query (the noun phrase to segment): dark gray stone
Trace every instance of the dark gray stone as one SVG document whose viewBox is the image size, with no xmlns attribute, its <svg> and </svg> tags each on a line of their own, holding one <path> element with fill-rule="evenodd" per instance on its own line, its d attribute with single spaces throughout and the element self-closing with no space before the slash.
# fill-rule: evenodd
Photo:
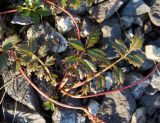
<svg viewBox="0 0 160 123">
<path fill-rule="evenodd" d="M 103 36 L 104 39 L 102 43 L 104 44 L 104 47 L 106 47 L 106 53 L 109 59 L 110 57 L 111 59 L 115 57 L 116 57 L 116 53 L 114 51 L 112 47 L 112 43 L 116 40 L 114 39 L 121 40 L 122 38 L 121 27 L 117 18 L 115 17 L 113 17 L 109 19 L 111 20 L 107 21 L 107 20 L 102 23 L 101 25 L 101 29 Z"/>
<path fill-rule="evenodd" d="M 39 105 L 39 101 L 36 93 L 34 89 L 33 91 L 33 88 L 29 85 L 27 81 L 21 74 L 16 77 L 14 73 L 12 71 L 8 71 L 4 73 L 3 72 L 3 76 L 4 84 L 10 81 L 11 81 L 9 85 L 10 86 L 6 86 L 5 89 L 6 90 L 8 95 L 12 97 L 14 99 L 27 106 L 32 109 L 40 109 Z"/>
<path fill-rule="evenodd" d="M 28 16 L 25 16 L 20 14 L 16 14 L 13 18 L 14 19 L 10 22 L 13 24 L 24 25 L 22 26 L 33 24 L 34 23 L 32 18 Z"/>
<path fill-rule="evenodd" d="M 84 18 L 81 28 L 81 36 L 84 38 L 90 35 L 95 28 L 96 27 L 94 23 L 93 23 L 91 19 Z"/>
<path fill-rule="evenodd" d="M 146 111 L 146 113 L 150 116 L 157 110 L 155 109 L 159 109 L 160 107 L 160 94 L 156 93 L 158 94 L 150 95 L 145 95 L 141 98 L 139 103 L 143 106 L 145 107 Z"/>
<path fill-rule="evenodd" d="M 65 51 L 65 50 L 67 47 L 67 42 L 65 38 L 59 33 L 55 31 L 55 29 L 47 22 L 42 23 L 44 24 L 37 25 L 33 25 L 28 29 L 27 34 L 27 38 L 30 39 L 37 39 L 42 43 L 46 42 L 51 43 L 51 47 L 52 51 L 53 52 L 57 53 Z"/>
<path fill-rule="evenodd" d="M 139 107 L 141 108 L 136 109 L 135 113 L 132 115 L 132 118 L 131 123 L 146 123 L 146 118 L 147 120 L 146 116 L 146 112 L 144 107 Z"/>
<path fill-rule="evenodd" d="M 142 0 L 130 0 L 126 6 L 124 8 L 121 14 L 124 16 L 128 16 L 131 17 L 144 14 L 150 12 L 150 7 Z"/>
<path fill-rule="evenodd" d="M 97 115 L 100 119 L 101 119 L 108 123 L 129 123 L 130 119 L 131 121 L 132 113 L 135 111 L 136 107 L 136 103 L 133 97 L 130 93 L 129 91 L 125 91 L 121 92 L 111 93 L 107 95 L 106 95 L 102 102 L 102 105 L 101 103 L 99 111 Z"/>
<path fill-rule="evenodd" d="M 137 85 L 130 89 L 131 91 L 131 92 L 135 98 L 136 99 L 140 99 L 144 92 L 145 92 L 145 88 L 149 85 L 150 81 L 149 80 L 145 80 L 145 81 Z M 140 79 L 144 78 L 141 74 L 135 73 L 130 73 L 126 75 L 125 80 L 127 84 L 132 84 L 137 81 L 142 80 Z"/>
<path fill-rule="evenodd" d="M 89 13 L 94 17 L 96 21 L 100 23 L 104 21 L 106 19 L 110 18 L 123 4 L 124 3 L 123 0 L 108 0 L 106 1 L 101 3 L 96 5 L 97 6 L 94 6 L 89 9 Z"/>
<path fill-rule="evenodd" d="M 3 107 L 5 119 L 5 122 L 9 123 L 13 123 L 11 122 L 14 121 L 14 123 L 46 123 L 45 119 L 35 110 L 30 109 L 27 107 L 23 105 L 18 102 L 16 102 L 10 99 L 5 99 L 5 101 L 3 103 Z M 1 119 L 3 116 L 0 118 Z M 15 106 L 16 104 L 16 108 Z"/>
<path fill-rule="evenodd" d="M 61 108 L 57 107 L 54 111 L 54 112 L 52 116 L 53 122 L 56 123 L 85 123 L 85 117 L 83 116 L 79 113 L 78 113 L 74 110 Z"/>
</svg>

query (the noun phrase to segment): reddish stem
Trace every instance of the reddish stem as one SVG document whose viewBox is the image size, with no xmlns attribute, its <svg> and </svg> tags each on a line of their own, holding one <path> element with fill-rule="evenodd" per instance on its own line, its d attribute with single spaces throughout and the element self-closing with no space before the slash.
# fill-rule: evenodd
<svg viewBox="0 0 160 123">
<path fill-rule="evenodd" d="M 92 115 L 86 108 L 80 107 L 76 107 L 64 104 L 52 99 L 53 98 L 51 98 L 41 90 L 30 80 L 21 67 L 20 66 L 19 70 L 24 77 L 27 81 L 37 92 L 43 96 L 48 100 L 52 102 L 57 105 L 61 106 L 62 107 L 73 109 L 83 110 L 87 115 L 88 116 L 90 120 L 92 120 L 93 123 L 97 123 L 96 122 L 97 119 L 94 117 Z"/>
<path fill-rule="evenodd" d="M 74 98 L 86 98 L 95 97 L 107 94 L 115 92 L 121 91 L 134 87 L 134 86 L 139 84 L 143 82 L 147 79 L 156 71 L 159 66 L 160 68 L 160 63 L 156 65 L 149 74 L 142 79 L 133 83 L 133 84 L 114 90 L 110 90 L 110 91 L 103 92 L 96 94 L 89 95 L 85 96 L 79 96 L 73 95 L 67 92 L 63 91 L 60 91 L 65 94 L 66 94 L 71 97 Z"/>
<path fill-rule="evenodd" d="M 0 15 L 5 14 L 13 13 L 17 12 L 17 9 L 12 9 L 14 10 L 9 10 L 2 12 L 0 12 Z"/>
</svg>

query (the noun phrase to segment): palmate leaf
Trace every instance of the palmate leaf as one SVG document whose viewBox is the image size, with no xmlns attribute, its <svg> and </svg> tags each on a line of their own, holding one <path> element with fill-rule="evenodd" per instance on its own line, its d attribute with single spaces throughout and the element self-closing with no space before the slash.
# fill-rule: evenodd
<svg viewBox="0 0 160 123">
<path fill-rule="evenodd" d="M 10 36 L 10 37 L 5 39 L 5 40 L 2 44 L 3 52 L 8 52 L 9 49 L 10 51 L 11 47 L 12 49 L 14 45 L 20 42 L 20 41 L 17 35 L 12 35 L 14 36 Z"/>
<path fill-rule="evenodd" d="M 145 57 L 144 54 L 143 54 L 139 52 L 135 52 L 137 53 L 132 54 L 134 53 L 127 55 L 126 60 L 128 60 L 128 62 L 136 67 L 140 67 L 144 62 Z"/>
<path fill-rule="evenodd" d="M 116 66 L 113 67 L 112 75 L 115 82 L 116 83 L 120 84 L 124 82 L 124 74 L 121 68 L 120 68 Z"/>
<path fill-rule="evenodd" d="M 131 41 L 130 47 L 130 51 L 134 51 L 137 50 L 141 48 L 143 44 L 143 37 L 140 35 L 136 34 L 132 40 Z"/>
<path fill-rule="evenodd" d="M 90 68 L 93 72 L 97 72 L 96 67 L 93 63 L 88 60 L 84 59 L 83 60 Z"/>
<path fill-rule="evenodd" d="M 81 41 L 77 40 L 71 40 L 70 39 L 69 44 L 75 48 L 76 49 L 80 51 L 85 51 L 84 47 Z"/>
<path fill-rule="evenodd" d="M 47 45 L 43 45 L 39 48 L 38 53 L 40 57 L 45 57 L 46 56 L 49 49 L 48 49 Z"/>
<path fill-rule="evenodd" d="M 52 56 L 47 56 L 45 63 L 46 66 L 48 67 L 54 64 L 55 62 L 55 58 Z"/>
<path fill-rule="evenodd" d="M 103 50 L 97 49 L 89 49 L 88 51 L 87 49 L 87 54 L 92 58 L 96 59 L 98 61 L 102 62 L 106 64 L 109 64 L 109 61 L 106 56 L 105 52 L 101 51 Z"/>
<path fill-rule="evenodd" d="M 127 51 L 128 50 L 125 43 L 124 42 L 124 41 L 119 40 L 115 40 L 115 42 L 114 42 L 112 47 L 114 48 L 114 51 L 122 56 L 125 55 L 125 54 Z"/>
<path fill-rule="evenodd" d="M 101 34 L 101 30 L 99 29 L 95 29 L 97 30 L 94 30 L 87 40 L 87 44 L 86 48 L 89 48 L 93 46 L 97 43 L 99 39 Z"/>
</svg>

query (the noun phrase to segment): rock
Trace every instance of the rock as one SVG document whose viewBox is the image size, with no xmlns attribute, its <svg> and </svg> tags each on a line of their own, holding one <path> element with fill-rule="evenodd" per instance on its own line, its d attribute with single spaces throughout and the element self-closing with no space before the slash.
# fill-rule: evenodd
<svg viewBox="0 0 160 123">
<path fill-rule="evenodd" d="M 157 70 L 152 76 L 150 81 L 151 81 L 150 85 L 155 89 L 158 89 L 160 92 L 160 74 Z"/>
<path fill-rule="evenodd" d="M 154 66 L 154 62 L 146 58 L 145 58 L 144 62 L 140 68 L 141 71 L 145 71 L 149 70 Z"/>
<path fill-rule="evenodd" d="M 112 77 L 112 73 L 111 72 L 107 72 L 106 77 L 105 75 L 106 85 L 106 89 L 109 90 L 110 90 L 110 88 L 114 85 L 112 84 L 116 84 L 115 83 Z"/>
<path fill-rule="evenodd" d="M 145 108 L 143 107 L 139 107 L 141 108 L 136 109 L 135 113 L 132 115 L 132 118 L 131 123 L 146 123 L 146 117 L 145 113 L 146 115 Z"/>
<path fill-rule="evenodd" d="M 134 18 L 133 17 L 123 16 L 122 18 L 121 16 L 121 21 L 122 25 L 126 27 L 130 27 L 132 24 L 134 20 Z"/>
<path fill-rule="evenodd" d="M 73 29 L 74 25 L 74 24 L 71 18 L 67 16 L 63 16 L 61 17 L 57 17 L 56 20 L 57 28 L 60 32 L 65 33 L 66 33 Z"/>
<path fill-rule="evenodd" d="M 46 123 L 45 119 L 35 110 L 30 109 L 27 107 L 19 103 L 12 100 L 5 99 L 4 104 L 3 102 L 4 108 L 3 106 L 4 113 L 3 111 L 5 118 L 4 117 L 5 121 L 5 122 L 10 123 L 11 123 L 14 118 L 14 123 Z M 16 107 L 14 106 L 17 105 Z M 15 104 L 16 103 L 18 104 Z"/>
<path fill-rule="evenodd" d="M 91 114 L 96 116 L 98 112 L 99 108 L 99 103 L 92 99 L 89 101 L 88 108 L 88 109 Z"/>
<path fill-rule="evenodd" d="M 11 82 L 8 87 L 6 85 L 5 90 L 6 90 L 8 95 L 12 97 L 14 99 L 27 106 L 32 109 L 36 109 L 38 110 L 40 109 L 39 105 L 39 101 L 36 93 L 34 89 L 33 91 L 33 88 L 29 85 L 27 81 L 21 74 L 16 77 L 14 73 L 11 71 L 6 71 L 3 75 L 4 84 L 10 81 Z"/>
<path fill-rule="evenodd" d="M 103 36 L 104 39 L 102 43 L 104 43 L 105 47 L 107 47 L 106 50 L 105 50 L 108 57 L 108 58 L 112 58 L 111 59 L 115 57 L 116 57 L 116 53 L 114 51 L 112 47 L 112 43 L 116 40 L 114 39 L 122 39 L 121 28 L 120 23 L 119 25 L 118 19 L 117 19 L 115 17 L 111 18 L 108 22 L 107 20 L 102 23 L 101 25 L 101 29 Z"/>
<path fill-rule="evenodd" d="M 145 80 L 145 81 L 137 85 L 132 88 L 131 87 L 131 92 L 135 98 L 136 99 L 140 99 L 144 92 L 145 92 L 145 88 L 149 85 L 150 81 L 149 80 Z M 137 81 L 142 79 L 144 77 L 140 74 L 136 73 L 129 73 L 131 74 L 127 74 L 125 78 L 126 83 L 131 84 L 132 84 Z"/>
<path fill-rule="evenodd" d="M 145 54 L 148 59 L 153 60 L 159 62 L 160 62 L 160 47 L 157 47 L 153 45 L 146 45 L 145 48 Z"/>
<path fill-rule="evenodd" d="M 51 46 L 52 52 L 57 53 L 57 52 L 59 53 L 65 51 L 65 50 L 67 47 L 67 42 L 66 40 L 60 33 L 56 32 L 54 28 L 52 27 L 51 26 L 48 22 L 44 22 L 43 24 L 39 25 L 33 25 L 28 29 L 27 34 L 27 38 L 30 39 L 36 39 L 43 44 L 45 42 L 51 43 Z"/>
<path fill-rule="evenodd" d="M 85 117 L 83 116 L 79 113 L 78 113 L 74 110 L 62 108 L 60 108 L 59 107 L 55 109 L 53 115 L 52 114 L 52 119 L 54 123 L 85 123 Z"/>
<path fill-rule="evenodd" d="M 139 103 L 143 106 L 144 106 L 146 110 L 146 115 L 147 113 L 150 117 L 155 111 L 157 111 L 155 110 L 160 108 L 160 94 L 157 93 L 153 95 L 144 95 L 141 99 Z"/>
<path fill-rule="evenodd" d="M 88 36 L 92 33 L 94 28 L 95 28 L 95 24 L 91 21 L 91 19 L 84 18 L 81 28 L 81 36 L 84 38 Z"/>
<path fill-rule="evenodd" d="M 153 3 L 151 7 L 151 11 L 149 12 L 149 16 L 152 23 L 157 26 L 160 26 L 160 0 L 153 0 L 152 3 Z"/>
<path fill-rule="evenodd" d="M 145 90 L 145 94 L 148 95 L 154 95 L 158 90 L 153 88 L 150 84 L 148 87 L 147 85 L 147 88 Z"/>
<path fill-rule="evenodd" d="M 55 87 L 49 82 L 48 81 L 35 79 L 34 81 L 37 82 L 36 84 L 38 88 L 42 90 L 42 91 L 50 97 L 54 95 L 54 93 Z M 38 93 L 38 94 L 40 98 L 43 103 L 47 101 L 47 99 L 45 97 Z M 45 107 L 44 106 L 44 108 L 45 108 Z"/>
<path fill-rule="evenodd" d="M 80 7 L 75 9 L 71 7 L 68 8 L 69 11 L 74 14 L 79 15 L 85 15 L 87 12 L 89 7 L 87 6 L 89 5 L 87 5 L 85 0 L 82 0 Z"/>
<path fill-rule="evenodd" d="M 89 13 L 94 17 L 96 21 L 100 23 L 104 21 L 106 19 L 110 18 L 123 4 L 124 3 L 123 0 L 110 0 L 103 2 L 94 6 L 89 9 Z"/>
<path fill-rule="evenodd" d="M 107 95 L 105 95 L 105 98 L 103 100 L 97 115 L 98 117 L 108 123 L 129 123 L 130 119 L 131 121 L 131 116 L 134 111 L 135 111 L 136 107 L 136 103 L 133 97 L 130 93 L 129 91 L 125 91 L 121 92 L 111 93 Z"/>
<path fill-rule="evenodd" d="M 24 25 L 22 26 L 33 24 L 34 23 L 32 18 L 28 16 L 24 16 L 21 14 L 17 14 L 12 18 L 14 19 L 10 22 L 13 24 Z"/>
<path fill-rule="evenodd" d="M 130 0 L 129 2 L 124 8 L 121 14 L 121 15 L 126 16 L 132 17 L 135 16 L 144 14 L 150 12 L 150 7 L 142 0 Z"/>
</svg>

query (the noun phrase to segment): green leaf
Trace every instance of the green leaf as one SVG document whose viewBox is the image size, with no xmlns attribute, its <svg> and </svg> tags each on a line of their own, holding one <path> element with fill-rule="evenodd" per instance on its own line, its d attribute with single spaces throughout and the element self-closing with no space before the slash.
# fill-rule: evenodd
<svg viewBox="0 0 160 123">
<path fill-rule="evenodd" d="M 96 67 L 95 65 L 88 60 L 84 59 L 83 58 L 84 62 L 88 63 L 87 64 L 93 72 L 97 72 Z"/>
<path fill-rule="evenodd" d="M 41 8 L 37 10 L 37 12 L 39 15 L 46 16 L 50 15 L 50 11 L 48 9 L 44 8 Z"/>
<path fill-rule="evenodd" d="M 5 54 L 1 54 L 0 57 L 0 72 L 5 72 L 3 71 L 7 69 L 7 56 Z"/>
<path fill-rule="evenodd" d="M 47 56 L 45 63 L 45 65 L 49 67 L 50 66 L 54 64 L 55 62 L 55 58 L 52 56 Z"/>
<path fill-rule="evenodd" d="M 69 44 L 75 48 L 76 49 L 80 51 L 85 51 L 83 44 L 82 45 L 81 41 L 77 40 L 71 40 L 70 39 Z"/>
<path fill-rule="evenodd" d="M 106 56 L 105 52 L 101 51 L 103 50 L 97 49 L 90 49 L 86 51 L 88 52 L 87 53 L 91 58 L 95 58 L 97 60 L 106 64 L 109 64 L 109 61 Z"/>
<path fill-rule="evenodd" d="M 86 48 L 89 48 L 93 46 L 97 43 L 99 39 L 101 34 L 101 30 L 99 29 L 95 29 L 97 30 L 94 30 L 87 40 L 87 44 Z"/>
<path fill-rule="evenodd" d="M 32 62 L 32 56 L 24 55 L 22 56 L 21 56 L 20 60 L 20 64 L 24 66 L 26 66 L 30 63 Z"/>
<path fill-rule="evenodd" d="M 66 65 L 71 64 L 75 64 L 75 63 L 80 61 L 80 57 L 73 55 L 66 57 L 65 60 L 65 64 L 68 64 Z"/>
<path fill-rule="evenodd" d="M 82 95 L 88 95 L 89 91 L 90 93 L 90 88 L 88 84 L 83 86 L 82 87 Z"/>
<path fill-rule="evenodd" d="M 30 16 L 31 12 L 30 14 L 30 9 L 28 9 L 30 8 L 26 9 L 23 11 L 25 16 L 28 17 L 26 16 Z"/>
<path fill-rule="evenodd" d="M 34 4 L 35 9 L 36 8 L 40 7 L 41 1 L 39 0 L 34 0 L 33 2 Z"/>
<path fill-rule="evenodd" d="M 72 0 L 70 6 L 76 9 L 77 8 L 79 8 L 82 2 L 82 0 Z"/>
<path fill-rule="evenodd" d="M 52 110 L 52 112 L 55 108 L 54 103 L 50 101 L 45 101 L 47 102 L 43 102 L 45 103 L 43 104 L 46 110 Z"/>
<path fill-rule="evenodd" d="M 27 64 L 27 74 L 30 75 L 32 71 L 33 72 L 40 70 L 39 69 L 39 65 L 37 61 L 32 61 L 31 64 L 30 62 L 28 66 Z"/>
<path fill-rule="evenodd" d="M 41 57 L 45 57 L 46 56 L 49 49 L 48 49 L 47 45 L 44 45 L 40 47 L 38 51 L 38 52 L 40 56 Z"/>
<path fill-rule="evenodd" d="M 12 36 L 8 38 L 7 37 L 3 43 L 2 42 L 2 47 L 4 52 L 8 52 L 8 50 L 12 49 L 14 45 L 15 45 L 20 42 L 20 41 L 17 35 L 13 35 L 15 36 Z"/>
<path fill-rule="evenodd" d="M 100 76 L 99 79 L 97 77 L 98 80 L 96 82 L 96 89 L 101 90 L 105 89 L 106 87 L 106 81 L 104 76 Z"/>
<path fill-rule="evenodd" d="M 114 42 L 112 47 L 114 48 L 114 51 L 122 56 L 125 55 L 128 50 L 125 43 L 123 42 L 125 41 L 117 40 L 116 39 L 115 44 Z"/>
<path fill-rule="evenodd" d="M 142 47 L 143 43 L 143 37 L 137 34 L 136 34 L 132 40 L 131 41 L 130 47 L 130 51 L 134 51 L 140 49 Z"/>
<path fill-rule="evenodd" d="M 38 69 L 40 70 L 36 72 L 35 73 L 39 79 L 42 79 L 44 75 L 44 69 L 40 66 Z"/>
<path fill-rule="evenodd" d="M 144 54 L 138 52 L 134 54 L 129 54 L 126 58 L 127 61 L 128 59 L 128 62 L 136 67 L 140 67 L 144 62 L 145 57 Z"/>
<path fill-rule="evenodd" d="M 95 3 L 95 0 L 86 0 L 86 4 L 90 6 Z"/>
<path fill-rule="evenodd" d="M 118 83 L 119 84 L 124 82 L 124 74 L 121 68 L 120 68 L 116 66 L 113 67 L 112 75 L 115 82 L 116 83 Z"/>
</svg>

